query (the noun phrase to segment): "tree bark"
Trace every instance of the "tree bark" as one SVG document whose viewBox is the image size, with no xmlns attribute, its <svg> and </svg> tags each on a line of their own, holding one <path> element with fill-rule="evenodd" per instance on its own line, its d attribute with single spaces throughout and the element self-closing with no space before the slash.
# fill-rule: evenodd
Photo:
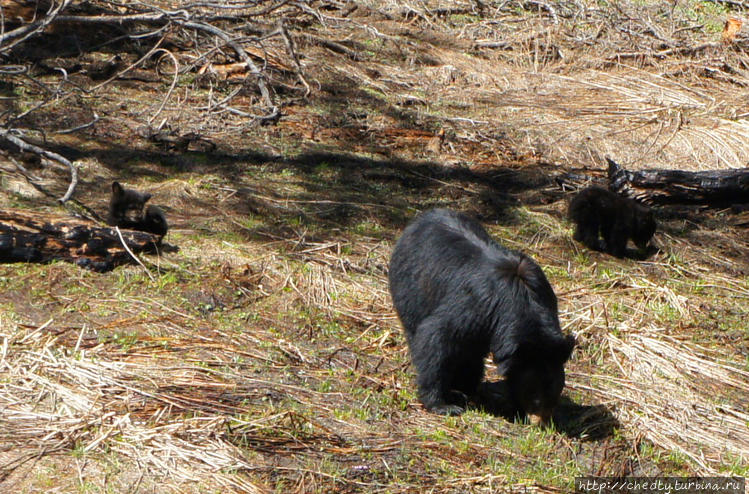
<svg viewBox="0 0 749 494">
<path fill-rule="evenodd" d="M 696 172 L 676 170 L 650 170 L 628 171 L 612 160 L 607 158 L 609 166 L 608 171 L 609 189 L 625 196 L 650 204 L 703 204 L 711 206 L 722 207 L 738 204 L 749 203 L 749 168 Z"/>
<path fill-rule="evenodd" d="M 91 222 L 52 214 L 10 209 L 12 210 L 0 210 L 0 262 L 50 262 L 56 260 L 64 260 L 95 271 L 103 272 L 108 271 L 119 265 L 136 262 L 124 247 L 114 227 L 99 227 Z M 150 233 L 124 229 L 120 231 L 127 246 L 133 253 L 156 252 L 160 244 L 160 237 Z"/>
</svg>

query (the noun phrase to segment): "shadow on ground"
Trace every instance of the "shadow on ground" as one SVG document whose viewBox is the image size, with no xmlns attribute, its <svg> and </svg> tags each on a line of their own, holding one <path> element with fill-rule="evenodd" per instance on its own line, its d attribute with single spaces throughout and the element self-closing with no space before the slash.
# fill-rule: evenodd
<svg viewBox="0 0 749 494">
<path fill-rule="evenodd" d="M 569 437 L 587 441 L 598 441 L 610 437 L 620 425 L 613 413 L 604 405 L 583 405 L 575 403 L 566 396 L 562 396 L 559 405 L 555 408 L 552 418 L 555 429 Z M 521 421 L 525 420 L 517 410 L 510 406 L 509 390 L 505 380 L 493 382 L 483 382 L 472 405 L 495 416 L 500 417 L 508 421 Z"/>
<path fill-rule="evenodd" d="M 402 227 L 417 211 L 438 206 L 457 207 L 456 203 L 465 202 L 463 209 L 483 220 L 511 224 L 515 221 L 512 209 L 522 204 L 546 204 L 550 199 L 539 191 L 552 183 L 553 166 L 545 164 L 517 167 L 502 165 L 478 171 L 459 166 L 448 166 L 431 161 L 367 158 L 346 153 L 307 152 L 288 158 L 257 152 L 233 154 L 185 152 L 178 155 L 165 150 L 144 151 L 111 145 L 106 149 L 87 152 L 59 145 L 53 149 L 74 159 L 95 158 L 115 175 L 126 181 L 130 177 L 150 176 L 152 180 L 207 174 L 223 178 L 235 191 L 230 199 L 221 204 L 230 213 L 240 215 L 261 213 L 271 223 L 296 217 L 308 226 L 325 227 L 343 227 L 358 223 L 364 217 L 381 222 L 382 227 Z M 109 188 L 109 179 L 98 176 L 80 178 L 78 189 L 82 202 L 102 200 Z M 214 205 L 199 198 L 191 198 L 197 211 Z M 134 166 L 138 163 L 156 163 L 156 167 Z"/>
</svg>

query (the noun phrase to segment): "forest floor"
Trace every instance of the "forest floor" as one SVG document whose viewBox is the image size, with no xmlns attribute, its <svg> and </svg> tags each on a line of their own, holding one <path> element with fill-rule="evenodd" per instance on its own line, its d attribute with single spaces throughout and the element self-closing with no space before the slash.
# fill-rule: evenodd
<svg viewBox="0 0 749 494">
<path fill-rule="evenodd" d="M 703 1 L 561 1 L 405 2 L 364 0 L 346 3 L 310 2 L 316 13 L 306 25 L 291 30 L 310 91 L 307 96 L 282 42 L 269 43 L 252 56 L 264 57 L 272 94 L 282 102 L 280 119 L 260 125 L 249 116 L 258 97 L 243 77 L 202 77 L 199 64 L 173 79 L 167 58 L 109 82 L 104 88 L 53 101 L 41 84 L 56 85 L 61 72 L 39 68 L 88 64 L 89 72 L 68 70 L 71 84 L 92 89 L 94 63 L 119 55 L 129 62 L 138 58 L 134 45 L 100 46 L 62 28 L 30 40 L 7 60 L 33 61 L 34 77 L 13 74 L 0 83 L 5 111 L 30 113 L 14 125 L 39 131 L 35 141 L 75 161 L 80 172 L 75 200 L 104 216 L 113 179 L 151 193 L 172 226 L 165 241 L 179 250 L 141 258 L 142 262 L 99 274 L 65 263 L 0 265 L 0 489 L 4 492 L 568 492 L 578 476 L 749 475 L 749 215 L 739 210 L 683 206 L 657 207 L 656 251 L 647 260 L 617 259 L 574 243 L 565 208 L 573 192 L 560 187 L 558 177 L 571 172 L 604 181 L 607 155 L 629 169 L 667 168 L 693 171 L 745 167 L 749 159 L 749 43 L 745 37 L 720 42 L 725 19 L 744 16 L 741 6 Z M 552 427 L 541 428 L 472 408 L 459 418 L 429 415 L 418 402 L 405 339 L 388 295 L 387 266 L 394 242 L 410 217 L 431 207 L 448 207 L 474 214 L 500 243 L 529 254 L 542 266 L 558 297 L 563 332 L 576 334 L 578 344 L 567 367 L 567 384 Z M 67 169 L 8 152 L 0 155 L 0 207 L 56 212 L 69 180 Z M 166 47 L 183 68 L 195 57 L 190 44 L 176 36 Z M 32 187 L 9 158 L 20 159 L 53 198 Z M 90 48 L 67 55 L 64 48 L 72 37 Z M 161 129 L 163 137 L 143 134 L 148 124 Z M 97 122 L 74 132 L 54 133 L 86 124 L 96 115 Z M 487 361 L 487 380 L 499 379 Z"/>
</svg>

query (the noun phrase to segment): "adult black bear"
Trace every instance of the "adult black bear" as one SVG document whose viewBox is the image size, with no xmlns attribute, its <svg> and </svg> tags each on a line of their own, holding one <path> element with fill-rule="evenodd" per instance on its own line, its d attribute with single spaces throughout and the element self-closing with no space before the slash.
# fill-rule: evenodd
<svg viewBox="0 0 749 494">
<path fill-rule="evenodd" d="M 602 250 L 617 257 L 623 257 L 626 253 L 626 247 L 628 239 L 632 239 L 641 252 L 645 250 L 656 229 L 656 223 L 652 212 L 650 208 L 631 199 L 622 197 L 604 188 L 593 186 L 583 190 L 572 199 L 569 206 L 569 218 L 576 223 L 575 240 L 580 241 L 593 250 Z M 599 233 L 603 240 L 603 246 L 599 240 Z"/>
<path fill-rule="evenodd" d="M 139 192 L 133 189 L 127 189 L 117 182 L 113 182 L 108 215 L 108 224 L 115 226 L 153 233 L 163 237 L 168 232 L 168 225 L 165 215 L 159 207 L 151 205 L 144 210 L 145 203 L 152 197 L 150 193 Z"/>
<path fill-rule="evenodd" d="M 559 325 L 556 296 L 540 267 L 526 255 L 505 248 L 494 241 L 477 221 L 457 212 L 436 208 L 417 216 L 406 228 L 395 246 L 389 269 L 390 290 L 396 310 L 406 331 L 412 361 L 417 371 L 419 396 L 425 407 L 435 413 L 453 415 L 463 413 L 467 397 L 475 393 L 484 376 L 484 358 L 490 352 L 500 374 L 506 377 L 514 408 L 529 415 L 533 423 L 547 421 L 560 396 L 565 381 L 564 364 L 569 358 L 575 343 L 574 336 L 563 336 Z"/>
</svg>

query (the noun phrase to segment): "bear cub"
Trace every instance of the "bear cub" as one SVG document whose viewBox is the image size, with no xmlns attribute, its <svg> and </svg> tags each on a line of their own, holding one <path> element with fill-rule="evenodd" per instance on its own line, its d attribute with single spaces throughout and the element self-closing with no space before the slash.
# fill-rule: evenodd
<svg viewBox="0 0 749 494">
<path fill-rule="evenodd" d="M 641 252 L 645 251 L 649 242 L 656 230 L 656 223 L 651 209 L 647 206 L 628 198 L 622 197 L 611 191 L 597 186 L 592 186 L 581 191 L 570 202 L 568 213 L 570 219 L 577 225 L 573 239 L 581 242 L 591 249 L 604 251 L 617 257 L 625 257 L 628 238 L 632 240 Z"/>
<path fill-rule="evenodd" d="M 146 209 L 142 220 L 133 224 L 130 228 L 155 234 L 164 237 L 168 230 L 168 224 L 164 212 L 157 206 L 153 205 L 149 205 Z"/>
<path fill-rule="evenodd" d="M 160 208 L 154 205 L 149 205 L 144 212 L 145 203 L 152 197 L 150 193 L 139 192 L 133 189 L 128 189 L 115 181 L 112 185 L 112 194 L 110 199 L 108 216 L 107 221 L 109 225 L 152 233 L 163 237 L 168 232 L 168 225 L 165 214 Z"/>
<path fill-rule="evenodd" d="M 468 397 L 475 394 L 484 377 L 484 358 L 490 353 L 499 373 L 505 377 L 514 410 L 527 414 L 534 424 L 548 421 L 565 385 L 564 363 L 569 359 L 575 343 L 574 336 L 563 336 L 559 325 L 556 296 L 541 268 L 528 256 L 501 246 L 490 237 L 479 222 L 463 214 L 445 209 L 434 209 L 421 214 L 408 224 L 394 248 L 389 267 L 390 291 L 396 311 L 405 329 L 412 362 L 416 370 L 419 399 L 430 412 L 451 415 L 463 413 Z"/>
</svg>

